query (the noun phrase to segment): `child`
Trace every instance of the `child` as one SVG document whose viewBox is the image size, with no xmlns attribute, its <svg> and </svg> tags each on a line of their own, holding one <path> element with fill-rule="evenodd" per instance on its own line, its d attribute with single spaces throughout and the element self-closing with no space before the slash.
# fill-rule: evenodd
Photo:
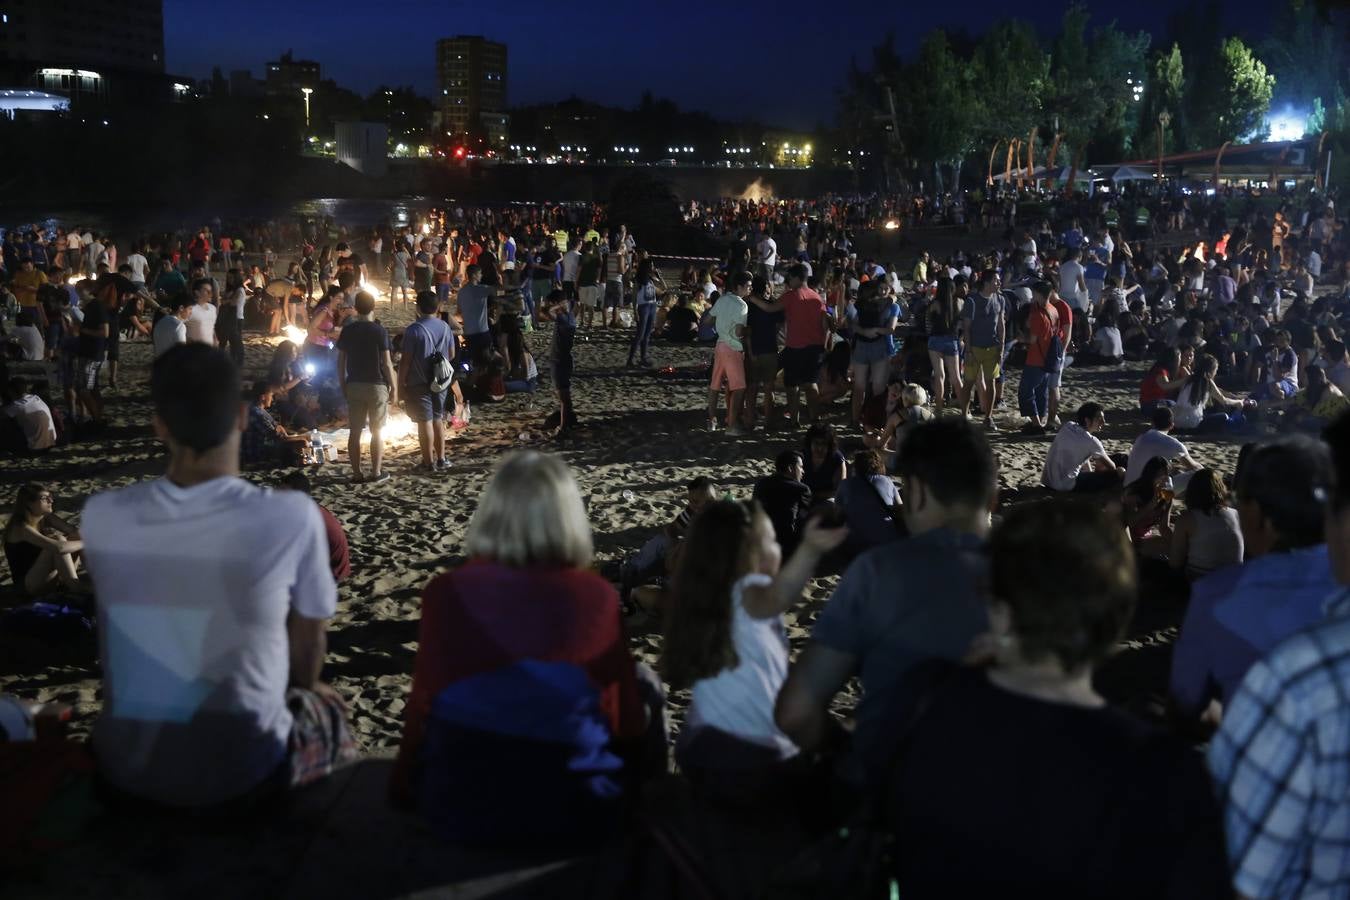
<svg viewBox="0 0 1350 900">
<path fill-rule="evenodd" d="M 556 438 L 577 426 L 577 421 L 572 404 L 571 379 L 574 364 L 573 357 L 573 348 L 577 326 L 574 301 L 570 300 L 562 290 L 556 289 L 549 293 L 540 311 L 540 319 L 551 320 L 555 322 L 552 350 L 552 375 L 559 402 Z"/>
<path fill-rule="evenodd" d="M 626 598 L 631 589 L 651 578 L 675 570 L 677 563 L 677 548 L 681 548 L 692 521 L 703 508 L 714 501 L 717 496 L 717 486 L 708 476 L 699 476 L 686 483 L 686 506 L 672 522 L 646 542 L 636 555 L 623 563 L 620 570 L 621 595 Z"/>
<path fill-rule="evenodd" d="M 886 471 L 893 471 L 894 459 L 906 434 L 919 424 L 933 419 L 933 412 L 927 407 L 928 393 L 921 385 L 911 383 L 900 386 L 893 382 L 888 389 L 888 406 L 891 406 L 892 396 L 898 392 L 898 401 L 888 416 L 886 425 L 878 435 L 865 435 L 864 442 L 867 447 L 881 452 L 886 463 Z"/>
<path fill-rule="evenodd" d="M 782 614 L 797 601 L 823 555 L 843 542 L 847 528 L 824 528 L 816 518 L 806 522 L 799 547 L 780 572 L 782 557 L 771 522 L 758 503 L 725 500 L 708 504 L 693 522 L 674 581 L 661 661 L 662 674 L 674 690 L 688 688 L 693 696 L 677 750 L 682 767 L 728 765 L 724 751 L 700 753 L 699 744 L 709 748 L 730 739 L 766 765 L 798 755 L 798 749 L 774 724 L 774 704 L 788 671 L 788 648 Z"/>
</svg>

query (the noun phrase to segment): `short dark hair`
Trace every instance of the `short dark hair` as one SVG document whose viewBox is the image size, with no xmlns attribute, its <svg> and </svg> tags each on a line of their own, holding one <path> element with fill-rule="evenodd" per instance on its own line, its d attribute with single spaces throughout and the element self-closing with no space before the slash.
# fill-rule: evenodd
<svg viewBox="0 0 1350 900">
<path fill-rule="evenodd" d="M 803 460 L 802 454 L 798 451 L 794 449 L 788 449 L 779 453 L 775 461 L 775 469 L 778 474 L 785 474 L 797 463 Z"/>
<path fill-rule="evenodd" d="M 1107 658 L 1133 616 L 1138 593 L 1133 553 L 1126 533 L 1102 510 L 1088 503 L 1058 499 L 1014 507 L 993 530 L 990 540 L 990 584 L 993 597 L 1008 605 L 1020 650 L 1027 660 L 1036 661 L 1051 657 L 1058 659 L 1066 671 L 1074 671 Z M 1059 542 L 1059 566 L 1046 566 L 1044 558 L 1045 541 L 1050 534 Z"/>
<path fill-rule="evenodd" d="M 1279 535 L 1279 545 L 1285 548 L 1305 547 L 1322 543 L 1324 535 L 1324 514 L 1334 484 L 1333 463 L 1327 445 L 1306 435 L 1291 435 L 1259 443 L 1243 461 L 1236 480 L 1235 491 L 1241 503 L 1253 502 Z"/>
<path fill-rule="evenodd" d="M 175 442 L 201 454 L 223 444 L 237 427 L 240 410 L 239 401 L 241 390 L 239 373 L 229 356 L 220 350 L 198 342 L 175 345 L 154 361 L 151 376 L 151 394 L 155 412 Z"/>
<path fill-rule="evenodd" d="M 787 277 L 805 281 L 807 276 L 807 270 L 804 264 L 797 262 L 787 268 Z"/>
<path fill-rule="evenodd" d="M 1042 280 L 1034 283 L 1031 288 L 1034 294 L 1048 298 L 1054 289 L 1050 282 Z"/>
<path fill-rule="evenodd" d="M 192 291 L 195 296 L 197 291 L 204 289 L 211 290 L 213 286 L 212 280 L 205 278 L 198 278 L 192 284 Z"/>
<path fill-rule="evenodd" d="M 1075 419 L 1078 424 L 1085 427 L 1100 415 L 1103 414 L 1104 410 L 1100 403 L 1093 402 L 1086 402 L 1081 405 L 1076 412 Z"/>
<path fill-rule="evenodd" d="M 1163 432 L 1174 425 L 1175 419 L 1174 413 L 1171 407 L 1166 405 L 1160 405 L 1154 409 L 1150 417 L 1152 427 Z"/>
<path fill-rule="evenodd" d="M 354 307 L 357 313 L 361 315 L 367 315 L 374 311 L 376 303 L 374 295 L 367 291 L 363 290 L 357 293 L 354 302 Z"/>
<path fill-rule="evenodd" d="M 417 308 L 419 313 L 427 316 L 436 314 L 440 307 L 440 303 L 439 296 L 433 291 L 423 291 L 417 294 Z"/>
<path fill-rule="evenodd" d="M 941 503 L 978 509 L 987 507 L 995 489 L 996 461 L 987 438 L 970 423 L 956 419 L 943 419 L 920 424 L 914 427 L 901 445 L 895 460 L 895 471 L 899 476 L 920 479 Z"/>
<path fill-rule="evenodd" d="M 735 274 L 730 281 L 730 285 L 733 290 L 746 285 L 752 285 L 754 281 L 754 276 L 748 271 L 740 271 Z"/>
<path fill-rule="evenodd" d="M 717 485 L 709 476 L 697 476 L 686 483 L 686 490 L 691 493 L 703 490 L 716 490 Z"/>
<path fill-rule="evenodd" d="M 297 491 L 308 495 L 312 494 L 312 485 L 308 477 L 302 472 L 296 471 L 292 471 L 280 478 L 277 483 L 279 488 L 284 489 Z"/>
<path fill-rule="evenodd" d="M 466 280 L 472 278 L 472 276 L 481 272 L 481 267 L 476 264 L 469 264 L 465 270 L 465 276 Z"/>
<path fill-rule="evenodd" d="M 357 283 L 357 276 L 355 272 L 349 269 L 344 269 L 338 273 L 337 280 L 338 285 L 344 292 Z"/>
<path fill-rule="evenodd" d="M 993 268 L 988 268 L 979 273 L 976 280 L 976 286 L 978 290 L 982 290 L 996 279 L 998 273 Z"/>
</svg>

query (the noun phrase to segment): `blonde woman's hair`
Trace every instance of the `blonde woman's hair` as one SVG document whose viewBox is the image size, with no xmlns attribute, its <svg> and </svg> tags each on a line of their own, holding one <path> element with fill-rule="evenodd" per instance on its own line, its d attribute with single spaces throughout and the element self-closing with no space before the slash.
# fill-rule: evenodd
<svg viewBox="0 0 1350 900">
<path fill-rule="evenodd" d="M 901 399 L 906 406 L 925 406 L 928 401 L 928 395 L 926 391 L 922 386 L 915 383 L 908 383 L 903 388 L 901 394 Z"/>
<path fill-rule="evenodd" d="M 566 464 L 556 456 L 533 451 L 509 453 L 496 467 L 470 522 L 465 542 L 466 554 L 471 557 L 485 557 L 515 569 L 535 565 L 558 565 L 587 568 L 593 557 L 592 532 L 577 484 Z"/>
</svg>

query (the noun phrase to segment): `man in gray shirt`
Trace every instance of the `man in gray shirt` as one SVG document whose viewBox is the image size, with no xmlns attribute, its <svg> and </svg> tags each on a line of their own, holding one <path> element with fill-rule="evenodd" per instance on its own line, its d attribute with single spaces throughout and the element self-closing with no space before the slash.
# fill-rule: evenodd
<svg viewBox="0 0 1350 900">
<path fill-rule="evenodd" d="M 1000 373 L 1007 323 L 1006 300 L 999 291 L 1000 278 L 996 271 L 987 270 L 981 273 L 976 283 L 976 292 L 967 297 L 961 315 L 960 332 L 967 346 L 962 401 L 963 413 L 968 414 L 973 395 L 978 391 L 979 400 L 984 413 L 984 426 L 987 431 L 994 432 L 998 430 L 992 419 L 995 383 Z"/>
<path fill-rule="evenodd" d="M 962 419 L 946 419 L 918 425 L 903 442 L 895 464 L 902 481 L 905 519 L 912 537 L 865 552 L 850 565 L 813 629 L 811 640 L 791 669 L 777 700 L 775 719 L 782 731 L 804 750 L 819 749 L 829 741 L 830 702 L 854 675 L 860 675 L 864 694 L 855 712 L 853 744 L 860 748 L 875 739 L 888 695 L 915 664 L 934 658 L 961 660 L 988 625 L 986 604 L 978 586 L 985 569 L 983 552 L 997 473 L 993 453 L 984 435 Z M 850 752 L 844 759 L 841 774 L 847 779 L 859 777 Z"/>
<path fill-rule="evenodd" d="M 466 283 L 459 289 L 456 300 L 457 306 L 463 321 L 464 332 L 470 361 L 476 364 L 482 354 L 490 350 L 492 346 L 489 319 L 489 305 L 493 291 L 491 287 L 481 284 L 482 274 L 479 265 L 471 264 L 465 270 Z"/>
</svg>

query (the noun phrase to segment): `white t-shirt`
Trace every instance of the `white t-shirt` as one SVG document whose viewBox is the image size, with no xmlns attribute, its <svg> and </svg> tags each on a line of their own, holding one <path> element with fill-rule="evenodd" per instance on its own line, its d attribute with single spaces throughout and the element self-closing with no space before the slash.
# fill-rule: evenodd
<svg viewBox="0 0 1350 900">
<path fill-rule="evenodd" d="M 1136 439 L 1129 454 L 1124 484 L 1130 484 L 1138 479 L 1148 461 L 1155 457 L 1163 457 L 1170 462 L 1178 457 L 1187 455 L 1188 451 L 1183 443 L 1169 434 L 1155 429 L 1149 429 Z M 1179 405 L 1175 411 L 1181 410 Z"/>
<path fill-rule="evenodd" d="M 776 243 L 771 237 L 765 236 L 758 245 L 759 260 L 760 264 L 772 267 L 776 265 L 777 261 L 777 248 Z"/>
<path fill-rule="evenodd" d="M 193 304 L 190 317 L 186 323 L 187 340 L 209 344 L 214 344 L 214 330 L 218 312 L 217 308 L 209 303 L 205 304 Z"/>
<path fill-rule="evenodd" d="M 1059 429 L 1049 450 L 1043 472 L 1043 484 L 1056 491 L 1073 491 L 1076 478 L 1085 463 L 1094 455 L 1106 453 L 1101 441 L 1076 422 L 1069 422 Z"/>
<path fill-rule="evenodd" d="M 134 283 L 144 284 L 149 266 L 147 259 L 141 254 L 137 252 L 134 252 L 126 258 L 126 263 L 131 269 L 131 275 L 130 280 Z"/>
<path fill-rule="evenodd" d="M 1116 326 L 1108 325 L 1098 329 L 1093 337 L 1097 353 L 1103 357 L 1116 358 L 1123 358 L 1123 346 L 1120 331 Z"/>
<path fill-rule="evenodd" d="M 562 280 L 565 282 L 575 282 L 577 279 L 582 255 L 575 250 L 569 250 L 562 256 Z"/>
<path fill-rule="evenodd" d="M 758 620 L 747 613 L 743 605 L 743 591 L 750 586 L 767 587 L 773 583 L 769 576 L 753 573 L 742 577 L 732 587 L 730 600 L 732 607 L 732 641 L 739 661 L 736 666 L 693 684 L 686 728 L 711 726 L 745 741 L 776 749 L 782 759 L 797 755 L 797 747 L 776 727 L 773 708 L 788 671 L 788 645 L 781 615 Z"/>
<path fill-rule="evenodd" d="M 1060 264 L 1059 273 L 1059 292 L 1062 298 L 1076 311 L 1082 311 L 1087 309 L 1087 294 L 1079 289 L 1079 281 L 1084 275 L 1085 270 L 1081 264 L 1075 260 L 1066 260 Z"/>
<path fill-rule="evenodd" d="M 152 332 L 153 354 L 156 359 L 175 345 L 187 342 L 186 323 L 175 315 L 169 314 L 164 316 L 154 325 Z"/>
<path fill-rule="evenodd" d="M 12 335 L 21 349 L 22 354 L 21 358 L 25 361 L 41 361 L 45 355 L 45 342 L 41 333 L 36 326 L 16 326 Z"/>
<path fill-rule="evenodd" d="M 54 422 L 50 408 L 39 396 L 28 394 L 4 406 L 2 411 L 5 416 L 15 419 L 25 435 L 27 445 L 30 450 L 37 450 L 49 448 L 55 445 L 57 436 Z"/>
<path fill-rule="evenodd" d="M 734 293 L 724 293 L 714 304 L 711 311 L 716 326 L 718 341 L 727 345 L 733 350 L 739 351 L 743 350 L 742 340 L 736 336 L 736 326 L 746 324 L 748 316 L 748 305 L 746 301 Z"/>
<path fill-rule="evenodd" d="M 163 478 L 97 494 L 87 501 L 80 525 L 88 567 L 97 592 L 103 679 L 103 712 L 95 726 L 93 746 L 102 774 L 123 791 L 172 806 L 199 806 L 225 801 L 252 789 L 277 768 L 285 755 L 293 718 L 284 703 L 290 667 L 286 619 L 290 611 L 308 619 L 327 619 L 335 612 L 336 596 L 323 520 L 316 504 L 302 493 L 271 491 L 235 477 L 222 477 L 184 489 Z"/>
</svg>

